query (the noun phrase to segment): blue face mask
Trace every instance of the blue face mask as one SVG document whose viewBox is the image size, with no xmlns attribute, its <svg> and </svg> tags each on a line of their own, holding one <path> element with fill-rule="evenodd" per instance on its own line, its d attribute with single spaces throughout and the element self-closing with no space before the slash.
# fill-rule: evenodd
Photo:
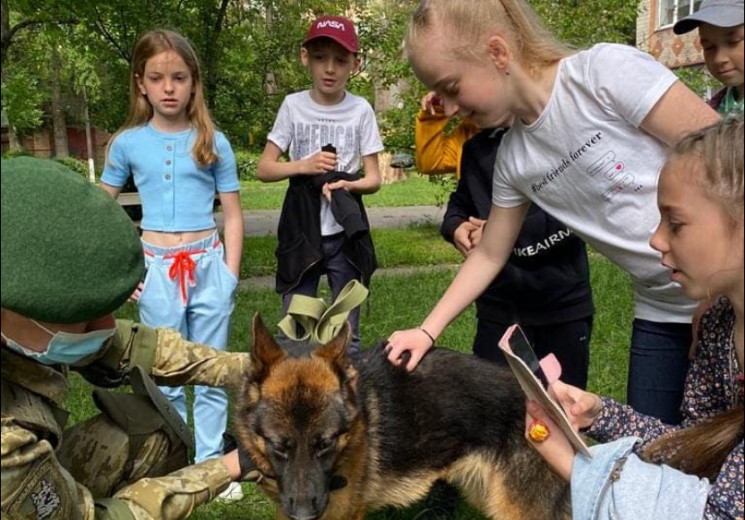
<svg viewBox="0 0 745 520">
<path fill-rule="evenodd" d="M 66 364 L 72 365 L 99 351 L 105 342 L 114 335 L 116 328 L 98 330 L 80 334 L 59 331 L 55 333 L 35 321 L 30 320 L 37 326 L 49 334 L 51 338 L 44 353 L 31 350 L 2 334 L 3 338 L 10 349 L 46 365 Z"/>
</svg>

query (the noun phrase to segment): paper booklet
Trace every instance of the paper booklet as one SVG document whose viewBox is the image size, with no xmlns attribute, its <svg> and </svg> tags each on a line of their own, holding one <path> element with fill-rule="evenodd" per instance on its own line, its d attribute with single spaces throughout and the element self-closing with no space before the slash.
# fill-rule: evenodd
<svg viewBox="0 0 745 520">
<path fill-rule="evenodd" d="M 537 402 L 553 421 L 562 431 L 575 449 L 586 456 L 591 457 L 590 451 L 582 438 L 574 428 L 560 404 L 548 393 L 548 384 L 560 376 L 560 366 L 553 353 L 540 363 L 524 333 L 517 324 L 509 328 L 498 344 L 504 353 L 511 368 L 524 392 L 529 399 Z M 547 373 L 543 366 L 551 367 L 555 374 Z"/>
</svg>

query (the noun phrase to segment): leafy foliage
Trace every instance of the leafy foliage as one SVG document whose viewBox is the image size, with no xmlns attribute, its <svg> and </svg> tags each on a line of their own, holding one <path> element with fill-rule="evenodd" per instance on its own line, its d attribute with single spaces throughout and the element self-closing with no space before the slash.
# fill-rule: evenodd
<svg viewBox="0 0 745 520">
<path fill-rule="evenodd" d="M 79 159 L 74 158 L 70 157 L 61 157 L 54 160 L 62 164 L 72 171 L 80 175 L 87 180 L 89 175 L 88 166 L 86 162 Z"/>
<path fill-rule="evenodd" d="M 50 97 L 49 58 L 52 45 L 61 54 L 63 101 L 68 122 L 81 123 L 86 94 L 93 124 L 114 132 L 126 118 L 128 98 L 128 77 L 133 48 L 139 36 L 149 29 L 166 26 L 189 37 L 201 58 L 206 94 L 215 120 L 237 149 L 262 147 L 280 104 L 287 94 L 309 87 L 310 81 L 299 60 L 300 45 L 312 19 L 321 14 L 342 14 L 355 17 L 362 47 L 363 71 L 350 82 L 350 89 L 376 105 L 386 146 L 393 152 L 411 150 L 414 139 L 412 122 L 424 91 L 401 54 L 401 44 L 411 14 L 418 0 L 295 0 L 284 2 L 273 0 L 164 0 L 158 3 L 147 0 L 114 0 L 104 3 L 92 0 L 2 0 L 4 13 L 8 13 L 8 27 L 20 30 L 7 32 L 13 45 L 3 46 L 2 105 L 12 125 L 21 133 L 43 125 Z M 601 41 L 634 43 L 636 4 L 627 0 L 531 0 L 531 5 L 561 39 L 582 47 Z"/>
<path fill-rule="evenodd" d="M 675 72 L 679 79 L 684 83 L 692 90 L 703 97 L 710 93 L 715 89 L 721 87 L 718 83 L 708 72 L 705 66 L 700 66 L 696 67 L 687 67 L 675 69 Z"/>
<path fill-rule="evenodd" d="M 241 181 L 256 181 L 256 170 L 259 158 L 258 154 L 252 152 L 242 151 L 240 150 L 235 152 L 238 175 Z"/>
</svg>

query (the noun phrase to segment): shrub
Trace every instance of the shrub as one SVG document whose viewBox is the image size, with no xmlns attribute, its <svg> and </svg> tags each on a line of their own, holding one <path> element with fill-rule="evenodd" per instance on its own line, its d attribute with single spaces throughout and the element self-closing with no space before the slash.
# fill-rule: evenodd
<svg viewBox="0 0 745 520">
<path fill-rule="evenodd" d="M 54 160 L 80 175 L 87 180 L 89 177 L 89 171 L 87 162 L 82 160 L 71 157 L 62 157 L 56 158 Z"/>
<path fill-rule="evenodd" d="M 2 152 L 2 158 L 4 159 L 8 159 L 18 157 L 30 157 L 33 155 L 28 152 L 24 150 L 16 151 L 15 149 L 14 151 L 8 150 L 9 151 Z"/>
<path fill-rule="evenodd" d="M 717 90 L 720 86 L 716 79 L 715 80 L 704 66 L 694 66 L 690 67 L 682 67 L 674 70 L 679 79 L 691 89 L 702 97 L 706 97 Z"/>
<path fill-rule="evenodd" d="M 259 158 L 259 155 L 255 153 L 244 151 L 237 151 L 235 154 L 236 158 L 237 170 L 240 181 L 247 181 L 256 180 L 256 171 Z"/>
</svg>

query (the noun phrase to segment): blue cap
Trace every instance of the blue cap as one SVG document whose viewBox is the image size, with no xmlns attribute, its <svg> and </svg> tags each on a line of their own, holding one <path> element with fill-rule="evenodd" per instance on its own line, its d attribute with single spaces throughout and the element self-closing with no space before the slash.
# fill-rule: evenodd
<svg viewBox="0 0 745 520">
<path fill-rule="evenodd" d="M 744 0 L 704 0 L 701 5 L 698 11 L 682 19 L 676 23 L 673 29 L 676 34 L 682 34 L 687 33 L 699 27 L 700 23 L 705 23 L 715 26 L 725 28 L 730 28 L 735 27 L 744 23 Z"/>
</svg>

